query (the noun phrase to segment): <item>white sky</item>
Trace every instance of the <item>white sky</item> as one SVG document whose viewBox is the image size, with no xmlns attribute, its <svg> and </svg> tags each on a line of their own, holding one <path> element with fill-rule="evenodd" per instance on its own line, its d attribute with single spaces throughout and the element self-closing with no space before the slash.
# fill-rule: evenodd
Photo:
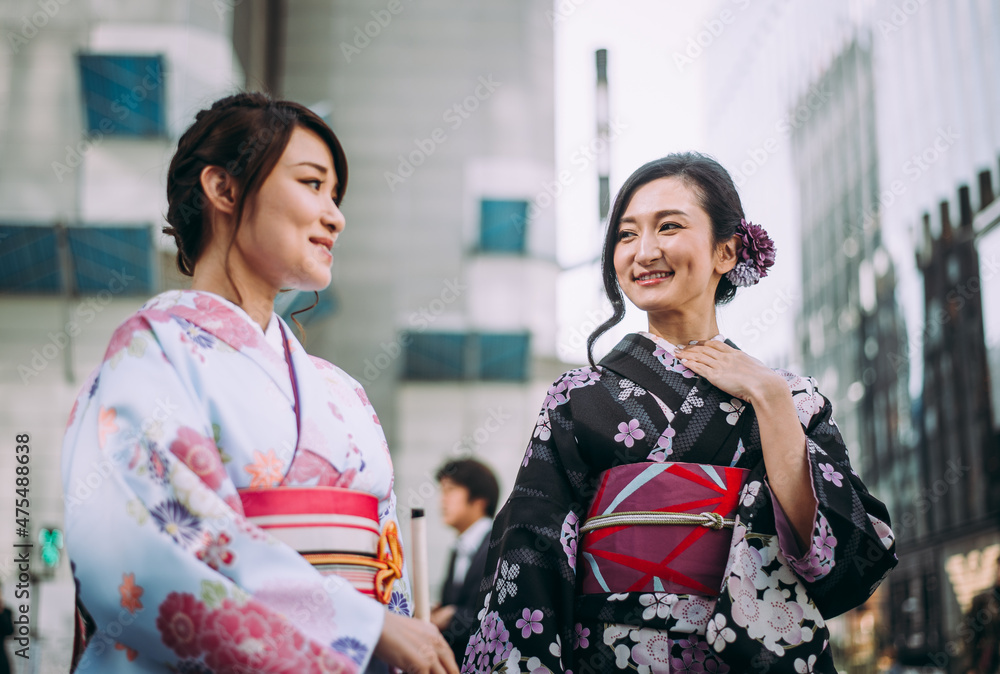
<svg viewBox="0 0 1000 674">
<path fill-rule="evenodd" d="M 611 199 L 625 179 L 643 163 L 672 152 L 704 148 L 703 99 L 699 67 L 679 72 L 672 54 L 683 51 L 686 38 L 697 31 L 707 10 L 704 4 L 677 1 L 611 0 L 557 0 L 555 4 L 556 172 L 569 171 L 570 184 L 556 202 L 559 263 L 576 269 L 563 273 L 559 288 L 560 356 L 567 361 L 585 361 L 584 339 L 595 325 L 611 315 L 602 291 L 598 265 L 583 264 L 599 257 L 603 231 L 598 220 L 596 163 L 584 163 L 580 149 L 595 138 L 596 49 L 607 48 L 611 130 Z M 598 358 L 626 333 L 646 328 L 645 315 L 632 308 L 624 321 L 599 341 L 594 353 Z M 614 137 L 616 122 L 622 131 Z"/>
</svg>

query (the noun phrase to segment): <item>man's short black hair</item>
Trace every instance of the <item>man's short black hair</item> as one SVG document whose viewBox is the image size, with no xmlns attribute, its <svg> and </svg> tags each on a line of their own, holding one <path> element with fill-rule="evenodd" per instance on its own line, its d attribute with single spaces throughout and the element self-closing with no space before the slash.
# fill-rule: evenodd
<svg viewBox="0 0 1000 674">
<path fill-rule="evenodd" d="M 485 514 L 490 517 L 494 516 L 497 507 L 499 496 L 499 487 L 497 479 L 490 468 L 484 464 L 474 459 L 463 459 L 446 462 L 436 473 L 435 478 L 439 483 L 442 479 L 447 479 L 459 486 L 466 488 L 469 493 L 469 500 L 483 499 L 486 503 Z"/>
</svg>

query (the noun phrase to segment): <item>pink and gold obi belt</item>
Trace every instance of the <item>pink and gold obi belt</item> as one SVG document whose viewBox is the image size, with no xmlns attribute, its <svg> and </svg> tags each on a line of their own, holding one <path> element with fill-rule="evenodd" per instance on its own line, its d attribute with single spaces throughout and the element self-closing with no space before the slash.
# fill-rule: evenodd
<svg viewBox="0 0 1000 674">
<path fill-rule="evenodd" d="M 582 538 L 582 591 L 586 594 L 636 592 L 662 592 L 718 596 L 728 556 L 739 495 L 749 473 L 747 469 L 688 463 L 629 463 L 602 472 L 597 494 L 580 531 Z"/>
<path fill-rule="evenodd" d="M 402 576 L 403 557 L 396 524 L 390 520 L 380 532 L 378 513 L 378 499 L 372 494 L 335 487 L 277 487 L 271 488 L 238 490 L 248 520 L 297 551 L 324 575 L 335 574 L 348 580 L 359 591 L 387 605 L 390 599 L 393 582 Z"/>
</svg>

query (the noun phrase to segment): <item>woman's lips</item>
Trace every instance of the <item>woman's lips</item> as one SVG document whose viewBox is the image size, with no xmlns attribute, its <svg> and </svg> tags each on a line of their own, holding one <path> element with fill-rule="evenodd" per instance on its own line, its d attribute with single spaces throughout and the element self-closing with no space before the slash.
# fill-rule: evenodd
<svg viewBox="0 0 1000 674">
<path fill-rule="evenodd" d="M 635 278 L 635 284 L 645 287 L 658 284 L 667 280 L 673 276 L 675 272 L 655 272 L 653 273 L 643 274 Z"/>
</svg>

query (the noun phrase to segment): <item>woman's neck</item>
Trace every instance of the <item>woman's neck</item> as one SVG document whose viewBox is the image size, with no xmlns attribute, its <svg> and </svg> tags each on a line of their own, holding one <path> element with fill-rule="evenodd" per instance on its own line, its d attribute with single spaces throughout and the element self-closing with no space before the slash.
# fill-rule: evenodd
<svg viewBox="0 0 1000 674">
<path fill-rule="evenodd" d="M 218 257 L 207 251 L 195 266 L 191 288 L 216 294 L 241 307 L 265 332 L 274 309 L 274 299 L 277 293 L 274 289 L 253 274 L 246 273 L 236 254 L 230 256 L 230 275 L 226 274 L 224 257 L 221 261 Z"/>
<path fill-rule="evenodd" d="M 675 345 L 685 345 L 693 341 L 706 341 L 720 334 L 714 311 L 706 314 L 692 316 L 676 314 L 648 314 L 648 328 L 649 332 Z"/>
</svg>

